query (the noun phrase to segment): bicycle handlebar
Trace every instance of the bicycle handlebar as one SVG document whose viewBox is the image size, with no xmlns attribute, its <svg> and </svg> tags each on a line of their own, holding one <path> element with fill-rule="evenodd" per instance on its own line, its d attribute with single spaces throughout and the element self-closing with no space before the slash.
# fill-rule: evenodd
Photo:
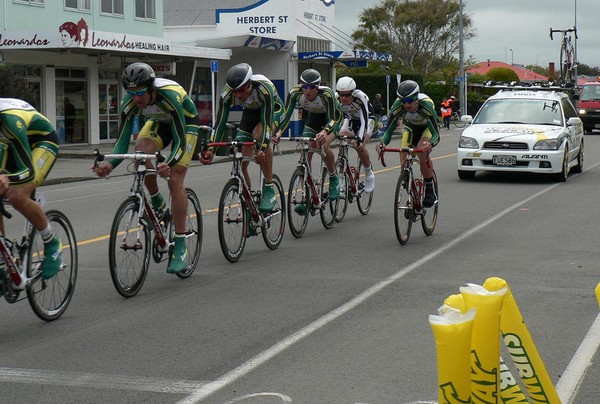
<svg viewBox="0 0 600 404">
<path fill-rule="evenodd" d="M 117 154 L 113 153 L 105 154 L 100 153 L 99 149 L 95 149 L 94 152 L 96 162 L 103 162 L 106 158 L 115 159 L 129 159 L 137 161 L 144 160 L 156 160 L 160 163 L 165 161 L 166 159 L 164 155 L 162 155 L 161 151 L 158 151 L 154 154 L 149 154 L 140 152 L 128 153 Z"/>
<path fill-rule="evenodd" d="M 253 146 L 256 144 L 256 140 L 250 141 L 244 141 L 232 140 L 230 141 L 225 141 L 208 143 L 206 147 L 216 147 L 235 146 Z"/>
<path fill-rule="evenodd" d="M 420 153 L 426 153 L 427 155 L 431 153 L 431 149 L 418 148 L 404 147 L 397 148 L 393 147 L 382 147 L 378 157 L 384 167 L 386 167 L 384 156 L 385 152 L 390 152 L 407 153 L 412 155 Z M 430 168 L 430 163 L 428 160 L 428 165 Z"/>
</svg>

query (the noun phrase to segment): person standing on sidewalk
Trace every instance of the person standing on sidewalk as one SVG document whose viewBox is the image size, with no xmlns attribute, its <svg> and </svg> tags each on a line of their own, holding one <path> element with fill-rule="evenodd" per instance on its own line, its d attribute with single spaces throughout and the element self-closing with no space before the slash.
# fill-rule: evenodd
<svg viewBox="0 0 600 404">
<path fill-rule="evenodd" d="M 187 248 L 185 242 L 187 206 L 188 201 L 185 190 L 184 181 L 197 141 L 200 121 L 196 107 L 184 89 L 176 82 L 168 79 L 156 78 L 154 70 L 147 63 L 135 62 L 126 67 L 122 75 L 122 84 L 126 92 L 120 104 L 120 121 L 119 136 L 113 148 L 113 153 L 120 154 L 127 152 L 135 122 L 146 118 L 146 122 L 139 122 L 140 130 L 135 147 L 136 151 L 151 154 L 166 147 L 172 142 L 171 152 L 166 161 L 157 164 L 157 174 L 164 178 L 168 178 L 168 185 L 172 200 L 172 212 L 175 229 L 175 244 L 167 273 L 179 273 L 187 267 Z M 156 175 L 145 175 L 145 184 L 151 196 L 151 202 L 154 209 L 159 210 L 166 208 L 166 203 L 159 191 Z M 113 159 L 102 163 L 96 168 L 96 174 L 101 177 L 107 176 L 122 161 Z M 146 163 L 152 169 L 152 163 Z"/>
</svg>

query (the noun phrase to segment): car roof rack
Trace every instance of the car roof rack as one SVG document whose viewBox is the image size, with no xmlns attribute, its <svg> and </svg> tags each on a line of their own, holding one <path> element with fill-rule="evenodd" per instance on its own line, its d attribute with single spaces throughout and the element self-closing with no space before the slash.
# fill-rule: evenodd
<svg viewBox="0 0 600 404">
<path fill-rule="evenodd" d="M 520 82 L 516 81 L 506 82 L 488 81 L 484 83 L 484 88 L 493 88 L 511 90 L 529 90 L 552 91 L 559 91 L 566 92 L 571 91 L 574 89 L 572 84 L 563 84 L 555 82 L 542 81 L 532 82 Z"/>
</svg>

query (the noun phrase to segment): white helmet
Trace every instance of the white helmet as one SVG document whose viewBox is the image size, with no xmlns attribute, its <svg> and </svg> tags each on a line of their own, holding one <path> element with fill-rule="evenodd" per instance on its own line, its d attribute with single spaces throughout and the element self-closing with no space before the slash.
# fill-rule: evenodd
<svg viewBox="0 0 600 404">
<path fill-rule="evenodd" d="M 345 76 L 340 78 L 337 82 L 336 87 L 336 91 L 341 92 L 348 92 L 352 91 L 356 89 L 356 85 L 355 81 L 351 77 Z"/>
</svg>

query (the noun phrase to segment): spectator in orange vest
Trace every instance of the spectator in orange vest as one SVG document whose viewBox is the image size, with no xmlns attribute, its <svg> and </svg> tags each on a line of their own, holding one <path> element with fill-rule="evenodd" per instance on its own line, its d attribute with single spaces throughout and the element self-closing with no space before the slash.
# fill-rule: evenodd
<svg viewBox="0 0 600 404">
<path fill-rule="evenodd" d="M 452 102 L 447 98 L 443 98 L 443 99 L 440 105 L 440 109 L 443 123 L 443 125 L 446 129 L 450 129 L 450 119 L 452 115 Z"/>
</svg>

